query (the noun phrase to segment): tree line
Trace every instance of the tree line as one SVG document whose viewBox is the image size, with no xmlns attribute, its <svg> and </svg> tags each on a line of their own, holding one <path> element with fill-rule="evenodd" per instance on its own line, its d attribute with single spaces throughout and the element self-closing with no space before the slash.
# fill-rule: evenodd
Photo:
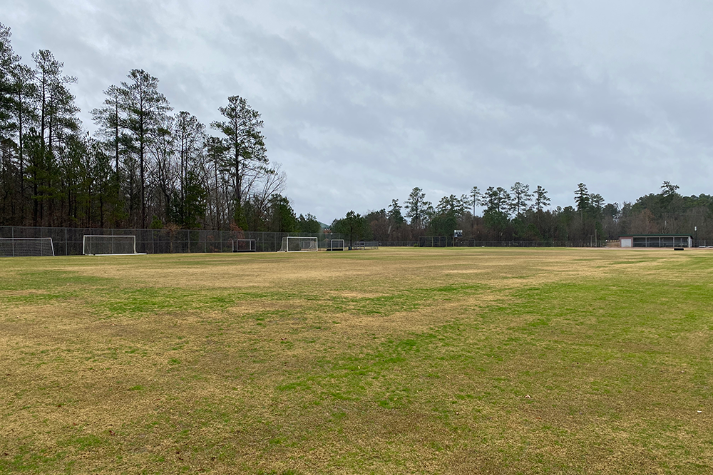
<svg viewBox="0 0 713 475">
<path fill-rule="evenodd" d="M 207 126 L 188 111 L 174 111 L 165 95 L 160 91 L 158 79 L 142 69 L 131 69 L 125 80 L 105 89 L 103 103 L 91 111 L 96 130 L 93 134 L 86 132 L 78 116 L 80 111 L 70 88 L 78 79 L 65 73 L 63 64 L 47 49 L 32 54 L 32 64 L 25 64 L 12 49 L 10 28 L 0 24 L 0 225 L 156 228 L 164 227 L 225 229 L 234 228 L 258 231 L 320 231 L 315 216 L 297 216 L 284 195 L 285 174 L 268 159 L 261 116 L 242 96 L 231 96 L 219 110 L 222 118 Z"/>
<path fill-rule="evenodd" d="M 71 86 L 78 78 L 64 73 L 64 66 L 48 49 L 35 52 L 28 66 L 12 49 L 10 28 L 0 23 L 0 225 L 155 228 L 167 227 L 317 233 L 321 226 L 312 214 L 297 216 L 284 192 L 286 175 L 268 157 L 261 116 L 242 96 L 231 96 L 219 110 L 222 119 L 206 125 L 188 111 L 175 112 L 159 87 L 159 80 L 142 69 L 132 69 L 123 82 L 106 87 L 103 102 L 90 112 L 96 129 L 92 135 L 83 128 Z M 659 192 L 642 196 L 634 202 L 606 203 L 601 194 L 589 192 L 584 182 L 577 185 L 571 206 L 553 208 L 547 190 L 518 182 L 510 187 L 472 188 L 467 194 L 443 196 L 434 206 L 416 186 L 402 204 L 395 198 L 386 208 L 361 214 L 351 211 L 331 224 L 331 230 L 354 238 L 387 241 L 410 241 L 426 235 L 451 236 L 456 228 L 464 230 L 464 238 L 480 241 L 571 241 L 588 242 L 635 233 L 688 233 L 713 242 L 713 198 L 708 195 L 681 196 L 676 185 L 664 181 Z"/>
<path fill-rule="evenodd" d="M 354 240 L 413 241 L 423 236 L 453 236 L 454 230 L 463 230 L 463 239 L 479 241 L 530 241 L 590 243 L 616 239 L 621 236 L 633 234 L 680 233 L 708 240 L 713 246 L 713 196 L 704 194 L 688 196 L 679 194 L 677 185 L 664 181 L 659 192 L 640 197 L 634 202 L 606 203 L 602 195 L 590 192 L 586 184 L 579 183 L 573 193 L 573 205 L 552 207 L 548 192 L 541 185 L 531 189 L 529 185 L 517 182 L 509 188 L 491 186 L 483 190 L 473 187 L 468 194 L 443 196 L 435 205 L 426 199 L 426 193 L 419 187 L 414 188 L 402 204 L 395 198 L 387 208 L 362 214 L 350 211 L 342 218 L 333 221 L 330 231 L 344 234 Z"/>
</svg>

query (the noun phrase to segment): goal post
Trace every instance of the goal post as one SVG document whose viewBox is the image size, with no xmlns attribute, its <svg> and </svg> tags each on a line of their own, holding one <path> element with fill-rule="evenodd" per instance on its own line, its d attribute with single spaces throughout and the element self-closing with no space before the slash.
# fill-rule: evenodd
<svg viewBox="0 0 713 475">
<path fill-rule="evenodd" d="M 329 241 L 329 245 L 328 250 L 331 251 L 344 251 L 345 246 L 345 242 L 344 239 L 332 239 Z"/>
<path fill-rule="evenodd" d="M 136 255 L 136 240 L 134 235 L 83 235 L 83 255 Z"/>
<path fill-rule="evenodd" d="M 295 252 L 314 251 L 318 251 L 318 237 L 295 237 L 289 236 L 283 238 L 280 250 L 280 252 Z"/>
<path fill-rule="evenodd" d="M 352 250 L 377 250 L 379 246 L 378 245 L 378 241 L 355 241 L 352 246 Z"/>
<path fill-rule="evenodd" d="M 52 238 L 0 238 L 0 257 L 44 256 L 54 256 L 54 250 Z"/>
<path fill-rule="evenodd" d="M 236 239 L 232 241 L 232 246 L 233 252 L 257 252 L 256 239 Z"/>
</svg>

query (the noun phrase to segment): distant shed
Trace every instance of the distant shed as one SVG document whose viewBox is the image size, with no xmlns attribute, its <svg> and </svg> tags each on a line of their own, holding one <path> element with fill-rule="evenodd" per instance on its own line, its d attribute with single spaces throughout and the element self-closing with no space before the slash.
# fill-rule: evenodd
<svg viewBox="0 0 713 475">
<path fill-rule="evenodd" d="M 691 235 L 673 234 L 640 234 L 630 236 L 620 237 L 620 244 L 622 248 L 634 247 L 635 248 L 664 248 L 685 247 L 689 248 L 693 246 L 693 239 Z"/>
</svg>

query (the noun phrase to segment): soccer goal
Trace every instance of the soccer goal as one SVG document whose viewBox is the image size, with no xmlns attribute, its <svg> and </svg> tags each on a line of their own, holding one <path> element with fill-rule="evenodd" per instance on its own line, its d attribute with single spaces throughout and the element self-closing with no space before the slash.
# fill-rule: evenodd
<svg viewBox="0 0 713 475">
<path fill-rule="evenodd" d="M 54 256 L 53 242 L 51 238 L 0 238 L 0 256 L 5 257 L 36 256 Z"/>
<path fill-rule="evenodd" d="M 345 247 L 345 243 L 343 239 L 333 239 L 331 240 L 330 241 L 329 246 L 327 250 L 332 251 L 343 251 Z"/>
<path fill-rule="evenodd" d="M 232 246 L 233 252 L 254 252 L 257 250 L 256 243 L 256 239 L 237 239 L 232 241 Z"/>
<path fill-rule="evenodd" d="M 136 255 L 136 240 L 134 235 L 84 235 L 83 240 L 83 255 Z"/>
<path fill-rule="evenodd" d="M 283 237 L 280 252 L 318 251 L 318 237 Z"/>
<path fill-rule="evenodd" d="M 378 249 L 378 242 L 376 241 L 355 241 L 352 246 L 352 250 L 374 250 Z"/>
</svg>

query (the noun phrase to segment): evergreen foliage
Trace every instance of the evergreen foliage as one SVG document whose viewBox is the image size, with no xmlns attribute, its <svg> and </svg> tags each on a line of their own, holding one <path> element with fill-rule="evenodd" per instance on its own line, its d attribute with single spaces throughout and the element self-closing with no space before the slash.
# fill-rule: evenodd
<svg viewBox="0 0 713 475">
<path fill-rule="evenodd" d="M 170 227 L 229 229 L 232 223 L 247 230 L 297 229 L 297 222 L 287 198 L 275 199 L 284 189 L 284 175 L 269 162 L 259 113 L 238 96 L 229 96 L 227 105 L 219 109 L 225 120 L 211 124 L 222 136 L 211 138 L 198 118 L 183 110 L 174 114 L 167 98 L 160 90 L 158 78 L 141 69 L 130 70 L 126 80 L 105 90 L 103 103 L 90 112 L 98 130 L 91 137 L 82 129 L 75 100 L 68 87 L 78 80 L 63 73 L 64 66 L 48 49 L 32 54 L 33 65 L 24 65 L 12 49 L 10 28 L 0 24 L 0 225 L 108 227 Z M 312 216 L 304 225 L 313 229 L 315 220 Z"/>
<path fill-rule="evenodd" d="M 452 236 L 455 229 L 465 231 L 462 239 L 480 241 L 551 241 L 593 244 L 631 234 L 669 233 L 694 234 L 694 227 L 697 239 L 713 242 L 713 196 L 703 194 L 698 196 L 683 196 L 678 193 L 679 187 L 667 181 L 661 187 L 661 193 L 645 195 L 633 203 L 607 203 L 601 194 L 590 192 L 586 184 L 579 183 L 573 195 L 573 206 L 551 208 L 547 190 L 539 184 L 531 193 L 529 185 L 518 182 L 509 188 L 490 186 L 482 193 L 478 187 L 473 187 L 468 195 L 457 196 L 452 194 L 441 198 L 435 208 L 427 201 L 425 192 L 419 186 L 413 189 L 406 201 L 408 223 L 402 215 L 398 199 L 393 199 L 388 209 L 368 212 L 364 217 L 366 227 L 358 232 L 360 237 L 382 241 L 415 241 L 421 236 Z M 352 212 L 348 217 L 333 221 L 332 231 L 348 234 L 345 224 L 359 215 Z M 483 208 L 482 216 L 475 213 L 477 205 Z"/>
</svg>

